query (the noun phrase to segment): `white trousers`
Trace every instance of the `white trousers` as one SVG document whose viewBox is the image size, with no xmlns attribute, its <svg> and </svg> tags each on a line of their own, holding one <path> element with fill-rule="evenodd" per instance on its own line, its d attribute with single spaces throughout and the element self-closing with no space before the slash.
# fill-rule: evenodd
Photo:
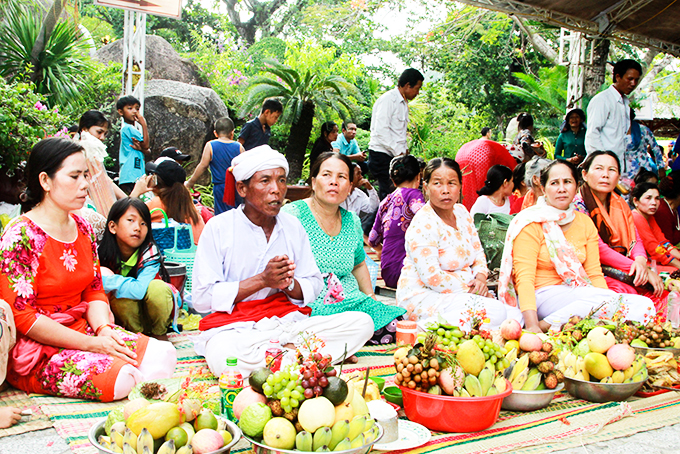
<svg viewBox="0 0 680 454">
<path fill-rule="evenodd" d="M 468 311 L 476 311 L 485 310 L 489 323 L 485 324 L 484 328 L 489 330 L 499 328 L 503 321 L 514 315 L 508 313 L 512 308 L 495 299 L 480 296 L 468 293 L 442 294 L 432 292 L 424 298 L 420 304 L 427 307 L 426 313 L 430 314 L 430 317 L 421 318 L 418 322 L 418 327 L 422 330 L 426 330 L 427 326 L 438 321 L 438 315 L 441 315 L 449 324 L 457 326 L 466 331 L 471 330 L 470 317 Z"/>
<path fill-rule="evenodd" d="M 298 321 L 287 322 L 279 319 L 263 319 L 251 329 L 230 329 L 217 333 L 206 343 L 204 355 L 210 369 L 215 376 L 219 377 L 226 366 L 226 359 L 235 356 L 238 360 L 238 366 L 245 379 L 256 368 L 265 366 L 265 352 L 271 345 L 270 340 L 275 339 L 279 341 L 279 348 L 289 351 L 283 356 L 282 365 L 295 362 L 295 351 L 282 346 L 290 343 L 297 347 L 303 343 L 300 334 L 304 332 L 313 333 L 326 344 L 319 351 L 324 354 L 330 354 L 334 363 L 341 360 L 346 348 L 348 357 L 358 351 L 372 337 L 374 330 L 373 320 L 368 314 L 352 311 L 334 315 L 307 317 Z"/>
<path fill-rule="evenodd" d="M 567 322 L 571 316 L 576 315 L 584 318 L 593 309 L 606 302 L 606 304 L 595 314 L 603 319 L 612 317 L 619 307 L 623 308 L 626 314 L 625 318 L 643 323 L 649 321 L 655 314 L 654 302 L 645 296 L 630 294 L 619 294 L 611 290 L 592 287 L 583 287 L 571 288 L 562 284 L 555 286 L 549 286 L 536 290 L 536 298 L 538 319 L 548 322 L 553 330 L 559 330 L 563 324 Z"/>
<path fill-rule="evenodd" d="M 177 360 L 176 350 L 171 342 L 157 340 L 153 338 L 149 338 L 143 359 L 137 367 L 127 364 L 122 367 L 117 375 L 114 387 L 114 400 L 119 400 L 127 397 L 132 388 L 143 381 L 171 378 L 174 372 Z"/>
</svg>

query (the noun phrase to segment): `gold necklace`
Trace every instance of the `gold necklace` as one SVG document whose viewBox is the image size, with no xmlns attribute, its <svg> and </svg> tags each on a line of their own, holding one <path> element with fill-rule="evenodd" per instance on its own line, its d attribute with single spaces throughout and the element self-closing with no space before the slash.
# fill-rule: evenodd
<svg viewBox="0 0 680 454">
<path fill-rule="evenodd" d="M 329 233 L 335 231 L 337 223 L 338 213 L 339 215 L 339 208 L 333 220 L 332 228 L 329 229 L 324 220 L 322 215 L 315 209 L 316 203 L 315 198 L 312 199 L 310 206 L 313 214 L 319 225 L 326 235 L 333 241 L 335 240 L 335 237 Z"/>
</svg>

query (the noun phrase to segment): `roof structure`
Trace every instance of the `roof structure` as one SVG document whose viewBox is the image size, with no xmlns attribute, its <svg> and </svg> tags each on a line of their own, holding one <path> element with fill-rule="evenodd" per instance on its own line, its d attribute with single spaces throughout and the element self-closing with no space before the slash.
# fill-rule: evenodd
<svg viewBox="0 0 680 454">
<path fill-rule="evenodd" d="M 680 30 L 677 20 L 680 15 L 680 0 L 468 0 L 456 0 L 462 3 L 514 15 L 577 31 L 631 43 L 638 46 L 651 48 L 680 57 Z"/>
</svg>

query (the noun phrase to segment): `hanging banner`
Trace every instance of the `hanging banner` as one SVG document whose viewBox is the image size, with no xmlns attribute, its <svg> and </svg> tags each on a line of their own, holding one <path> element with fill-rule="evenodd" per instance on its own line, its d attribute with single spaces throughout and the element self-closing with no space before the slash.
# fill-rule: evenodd
<svg viewBox="0 0 680 454">
<path fill-rule="evenodd" d="M 95 5 L 124 9 L 154 15 L 166 16 L 171 18 L 180 19 L 181 15 L 181 8 L 182 0 L 94 0 Z"/>
</svg>

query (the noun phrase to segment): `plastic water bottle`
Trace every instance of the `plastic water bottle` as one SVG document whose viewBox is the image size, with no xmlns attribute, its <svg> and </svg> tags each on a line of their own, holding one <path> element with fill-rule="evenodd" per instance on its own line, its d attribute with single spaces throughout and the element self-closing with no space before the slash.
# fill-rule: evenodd
<svg viewBox="0 0 680 454">
<path fill-rule="evenodd" d="M 219 384 L 221 395 L 221 414 L 225 417 L 233 422 L 238 422 L 233 412 L 233 404 L 236 397 L 243 388 L 243 378 L 237 366 L 237 358 L 231 357 L 227 359 L 227 366 L 222 373 L 219 380 Z"/>
</svg>

